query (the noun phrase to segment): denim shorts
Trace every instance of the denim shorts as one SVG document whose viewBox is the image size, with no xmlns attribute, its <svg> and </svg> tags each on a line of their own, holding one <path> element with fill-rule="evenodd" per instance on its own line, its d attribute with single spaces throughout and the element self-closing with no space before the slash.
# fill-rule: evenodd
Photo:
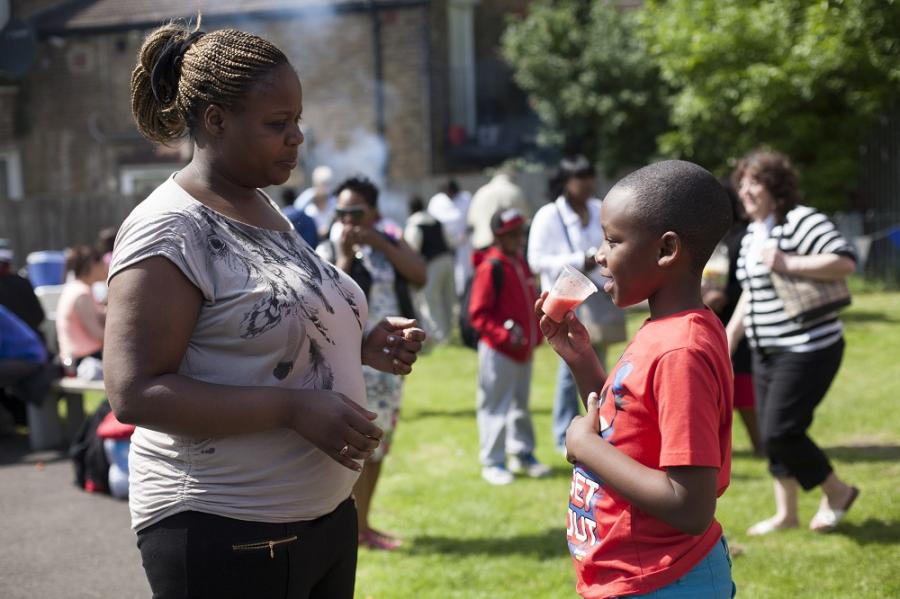
<svg viewBox="0 0 900 599">
<path fill-rule="evenodd" d="M 736 595 L 736 589 L 732 577 L 732 564 L 726 540 L 724 536 L 714 546 L 703 560 L 682 577 L 666 586 L 647 594 L 639 595 L 629 595 L 627 599 L 637 598 L 668 599 L 730 599 Z"/>
</svg>

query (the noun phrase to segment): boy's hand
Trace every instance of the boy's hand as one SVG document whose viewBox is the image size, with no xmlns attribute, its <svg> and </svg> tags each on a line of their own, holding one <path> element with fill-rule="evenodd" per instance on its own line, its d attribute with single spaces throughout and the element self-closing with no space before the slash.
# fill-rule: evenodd
<svg viewBox="0 0 900 599">
<path fill-rule="evenodd" d="M 565 443 L 568 461 L 573 464 L 578 460 L 578 456 L 581 451 L 582 444 L 586 441 L 599 438 L 599 395 L 595 392 L 589 393 L 587 404 L 587 414 L 584 416 L 576 416 L 570 424 L 566 432 L 566 438 Z"/>
<path fill-rule="evenodd" d="M 542 307 L 549 292 L 544 291 L 535 304 L 535 313 L 539 319 L 540 328 L 542 333 L 556 353 L 568 363 L 573 363 L 580 357 L 592 351 L 590 339 L 588 332 L 572 311 L 567 313 L 562 323 L 558 323 L 544 314 Z"/>
</svg>

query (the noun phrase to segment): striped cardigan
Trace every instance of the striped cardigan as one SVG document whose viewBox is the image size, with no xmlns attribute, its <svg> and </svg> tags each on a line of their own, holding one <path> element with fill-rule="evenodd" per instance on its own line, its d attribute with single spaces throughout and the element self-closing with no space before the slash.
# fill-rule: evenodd
<svg viewBox="0 0 900 599">
<path fill-rule="evenodd" d="M 742 240 L 737 266 L 737 276 L 745 293 L 750 293 L 744 320 L 745 331 L 752 347 L 764 352 L 787 351 L 802 353 L 820 350 L 840 340 L 842 336 L 842 325 L 836 312 L 829 313 L 809 322 L 801 323 L 788 317 L 784 312 L 783 304 L 773 288 L 769 267 L 759 261 L 759 257 L 747 256 L 755 234 L 751 227 Z M 799 255 L 835 254 L 847 256 L 856 261 L 855 252 L 851 244 L 845 240 L 832 222 L 823 214 L 808 206 L 798 206 L 788 212 L 783 223 L 774 225 L 768 232 L 770 243 L 777 242 L 781 252 Z"/>
</svg>

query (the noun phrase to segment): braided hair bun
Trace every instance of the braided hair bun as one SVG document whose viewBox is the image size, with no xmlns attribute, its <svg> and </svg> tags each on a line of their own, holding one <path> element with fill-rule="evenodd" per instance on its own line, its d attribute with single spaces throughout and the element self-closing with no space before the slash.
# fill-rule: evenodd
<svg viewBox="0 0 900 599">
<path fill-rule="evenodd" d="M 148 35 L 141 48 L 131 81 L 132 111 L 138 130 L 149 140 L 164 143 L 176 140 L 192 130 L 203 109 L 211 103 L 227 109 L 234 109 L 247 94 L 252 85 L 278 66 L 289 63 L 286 56 L 271 43 L 255 35 L 233 29 L 218 30 L 206 33 L 173 22 L 160 27 Z"/>
</svg>

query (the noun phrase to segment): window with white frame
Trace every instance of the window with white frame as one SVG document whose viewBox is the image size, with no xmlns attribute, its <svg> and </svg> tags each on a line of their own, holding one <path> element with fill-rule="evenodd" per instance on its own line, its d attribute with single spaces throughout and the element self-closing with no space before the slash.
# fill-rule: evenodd
<svg viewBox="0 0 900 599">
<path fill-rule="evenodd" d="M 450 82 L 450 102 L 451 124 L 464 127 L 467 134 L 471 135 L 475 133 L 477 121 L 476 108 L 475 46 L 474 31 L 474 8 L 480 0 L 451 0 L 448 4 L 448 23 Z"/>
<path fill-rule="evenodd" d="M 180 162 L 170 164 L 132 165 L 120 167 L 119 176 L 119 185 L 121 194 L 129 196 L 146 196 L 162 183 L 177 170 L 183 166 Z"/>
</svg>

